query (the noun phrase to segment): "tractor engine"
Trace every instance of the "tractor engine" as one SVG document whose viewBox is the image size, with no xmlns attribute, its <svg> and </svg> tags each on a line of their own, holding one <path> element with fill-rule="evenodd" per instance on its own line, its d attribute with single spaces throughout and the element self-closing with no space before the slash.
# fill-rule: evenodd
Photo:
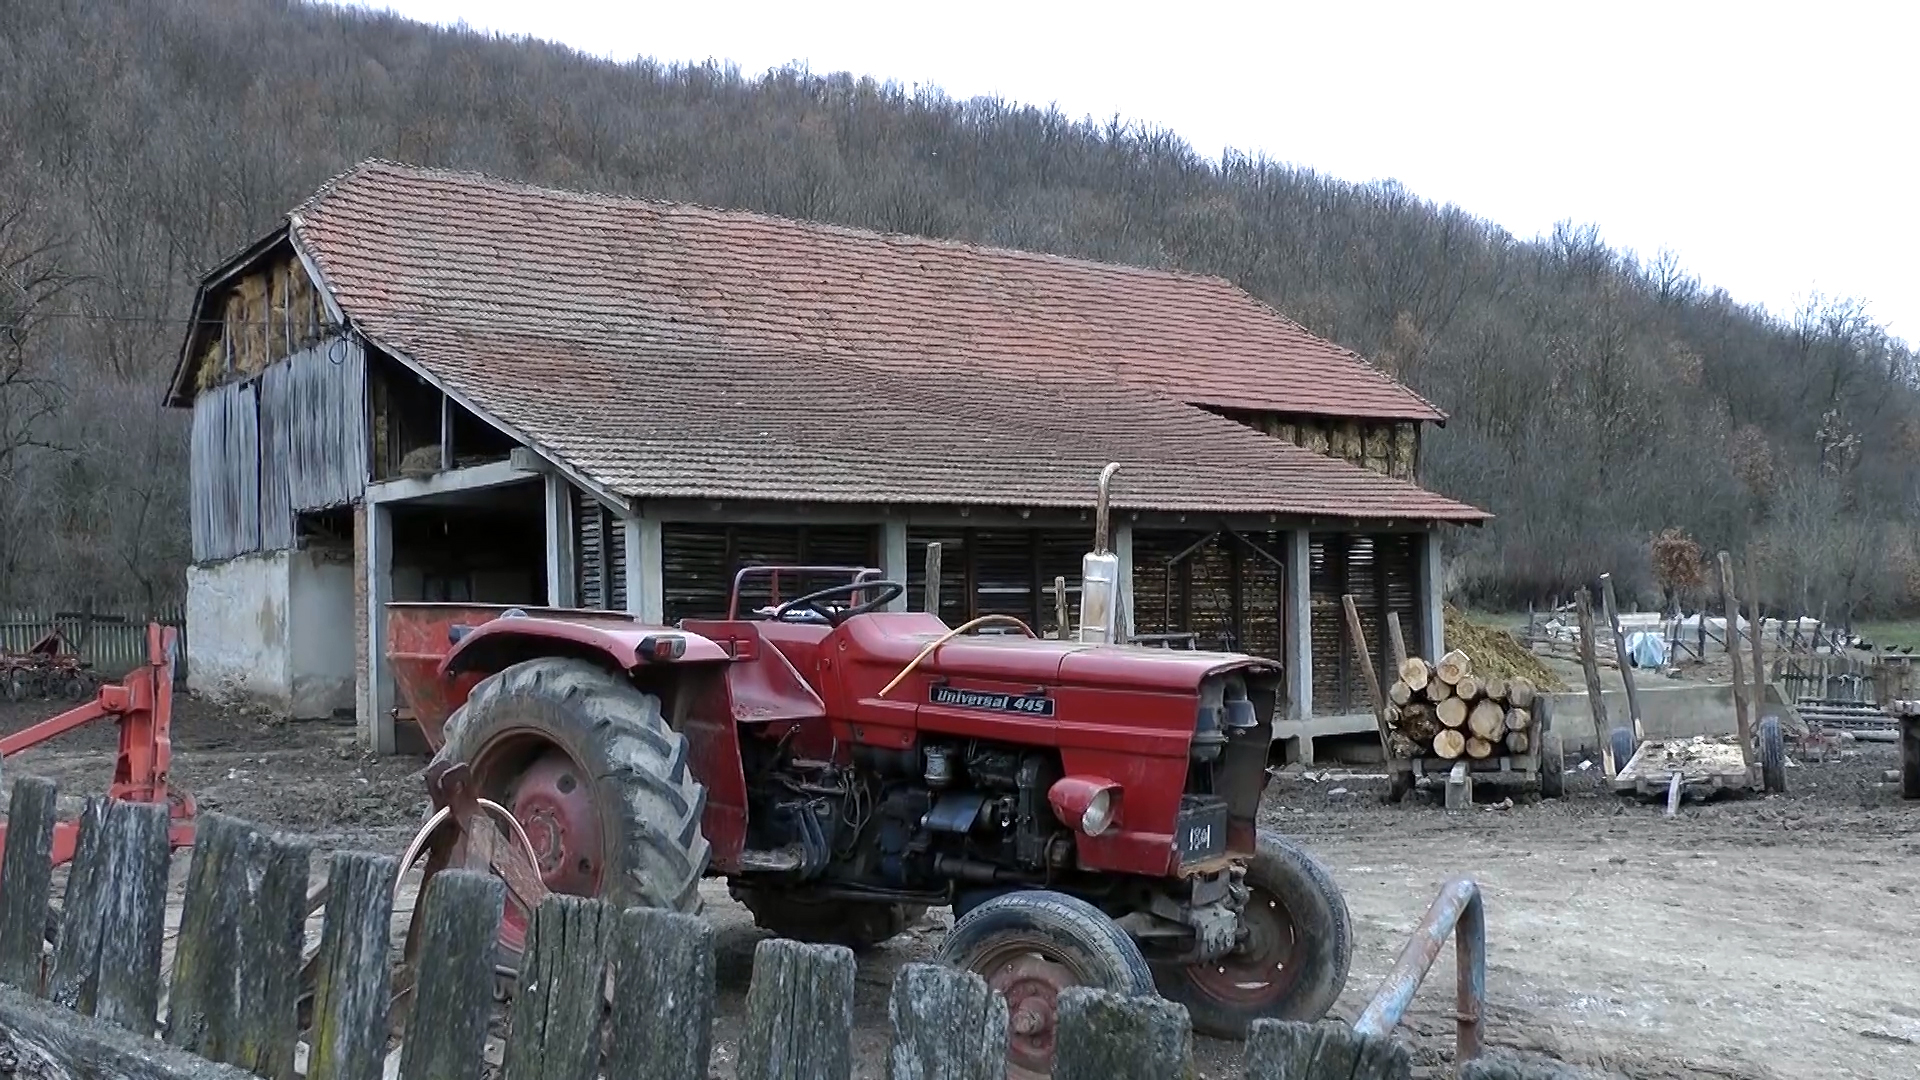
<svg viewBox="0 0 1920 1080">
<path fill-rule="evenodd" d="M 906 893 L 944 896 L 949 883 L 980 886 L 1046 882 L 1073 865 L 1072 834 L 1059 823 L 1048 802 L 1048 790 L 1062 775 L 1056 753 L 977 740 L 928 740 L 913 750 L 854 747 L 851 765 L 794 757 L 780 742 L 749 753 L 750 848 L 790 852 L 794 866 L 791 876 L 823 889 L 867 896 Z"/>
</svg>

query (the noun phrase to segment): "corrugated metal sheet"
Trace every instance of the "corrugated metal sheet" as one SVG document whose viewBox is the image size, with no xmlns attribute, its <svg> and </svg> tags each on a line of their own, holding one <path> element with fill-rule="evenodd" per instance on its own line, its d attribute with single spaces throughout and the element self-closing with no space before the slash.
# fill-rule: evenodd
<svg viewBox="0 0 1920 1080">
<path fill-rule="evenodd" d="M 260 549 L 259 474 L 260 463 L 257 400 L 253 383 L 223 385 L 204 392 L 195 403 L 191 442 L 191 526 L 193 551 L 196 562 L 222 559 Z"/>
</svg>

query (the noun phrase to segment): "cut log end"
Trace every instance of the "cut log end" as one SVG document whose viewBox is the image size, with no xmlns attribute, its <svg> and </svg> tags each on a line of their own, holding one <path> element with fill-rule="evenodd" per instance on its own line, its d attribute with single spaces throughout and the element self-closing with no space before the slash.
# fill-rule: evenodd
<svg viewBox="0 0 1920 1080">
<path fill-rule="evenodd" d="M 1411 690 L 1418 691 L 1426 689 L 1431 680 L 1432 670 L 1426 660 L 1413 656 L 1401 664 L 1399 671 L 1400 681 L 1405 683 Z"/>
<path fill-rule="evenodd" d="M 1472 675 L 1472 666 L 1470 658 L 1463 652 L 1457 649 L 1447 652 L 1435 666 L 1435 674 L 1440 681 L 1450 684 L 1457 684 L 1462 678 Z"/>
<path fill-rule="evenodd" d="M 1537 690 L 1531 681 L 1523 677 L 1514 677 L 1507 680 L 1507 699 L 1510 706 L 1525 709 L 1532 707 Z"/>
<path fill-rule="evenodd" d="M 1441 728 L 1432 706 L 1421 703 L 1411 703 L 1401 708 L 1399 729 L 1418 744 L 1428 744 Z"/>
<path fill-rule="evenodd" d="M 1465 751 L 1467 740 L 1461 731 L 1453 728 L 1447 728 L 1438 732 L 1433 738 L 1433 750 L 1436 756 L 1449 760 L 1459 758 Z"/>
<path fill-rule="evenodd" d="M 1458 680 L 1454 688 L 1456 695 L 1469 701 L 1475 700 L 1481 696 L 1483 689 L 1481 682 L 1475 677 L 1471 675 L 1467 675 Z"/>
<path fill-rule="evenodd" d="M 1389 699 L 1395 706 L 1406 706 L 1412 699 L 1414 691 L 1404 680 L 1397 680 L 1391 684 L 1388 694 Z"/>
<path fill-rule="evenodd" d="M 1498 704 L 1484 700 L 1474 705 L 1468 717 L 1467 726 L 1472 735 L 1482 740 L 1497 741 L 1503 737 L 1506 731 L 1506 713 Z"/>
<path fill-rule="evenodd" d="M 1528 752 L 1532 744 L 1529 735 L 1523 731 L 1512 731 L 1505 736 L 1505 744 L 1508 751 L 1514 754 L 1524 754 Z"/>
<path fill-rule="evenodd" d="M 1465 700 L 1457 697 L 1450 697 L 1436 705 L 1436 717 L 1442 725 L 1450 729 L 1458 729 L 1467 722 L 1470 707 Z"/>
<path fill-rule="evenodd" d="M 1531 712 L 1525 708 L 1509 708 L 1505 715 L 1505 725 L 1509 732 L 1524 732 L 1529 730 L 1533 722 Z"/>
<path fill-rule="evenodd" d="M 1476 759 L 1484 759 L 1492 755 L 1495 744 L 1483 738 L 1476 736 L 1467 739 L 1465 743 L 1465 752 L 1468 757 Z"/>
<path fill-rule="evenodd" d="M 1487 698 L 1499 701 L 1504 701 L 1508 698 L 1510 691 L 1510 685 L 1507 679 L 1497 676 L 1489 676 L 1482 679 L 1482 691 Z"/>
</svg>

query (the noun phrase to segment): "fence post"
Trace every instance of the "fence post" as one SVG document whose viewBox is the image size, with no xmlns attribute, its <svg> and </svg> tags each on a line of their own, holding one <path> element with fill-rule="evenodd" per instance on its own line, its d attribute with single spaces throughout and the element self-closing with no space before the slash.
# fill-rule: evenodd
<svg viewBox="0 0 1920 1080">
<path fill-rule="evenodd" d="M 613 1043 L 609 1056 L 608 1080 L 708 1080 L 712 1023 L 715 1004 L 715 957 L 712 926 L 696 917 L 660 910 L 636 908 L 621 913 L 614 936 L 612 960 L 614 982 Z"/>
<path fill-rule="evenodd" d="M 42 987 L 42 956 L 51 892 L 51 858 L 52 836 L 57 814 L 57 787 L 52 780 L 27 776 L 15 782 L 10 799 L 4 856 L 0 858 L 0 983 L 10 984 L 30 995 L 39 995 Z"/>
<path fill-rule="evenodd" d="M 855 964 L 852 952 L 840 946 L 814 945 L 776 939 L 758 943 L 746 1004 L 746 1027 L 741 1041 L 737 1073 L 740 1080 L 848 1080 L 851 1074 L 852 1001 Z"/>
<path fill-rule="evenodd" d="M 1323 1077 L 1339 1077 L 1348 1080 L 1407 1080 L 1412 1074 L 1411 1057 L 1406 1047 L 1387 1036 L 1362 1035 L 1338 1022 L 1307 1023 L 1276 1020 L 1257 1020 L 1251 1025 L 1245 1052 L 1245 1080 L 1318 1080 Z"/>
<path fill-rule="evenodd" d="M 341 852 L 330 859 L 326 906 L 317 963 L 307 1080 L 380 1080 L 388 1035 L 391 980 L 389 956 L 393 894 L 398 874 L 398 860 L 389 856 Z"/>
<path fill-rule="evenodd" d="M 305 843 L 279 836 L 264 836 L 248 823 L 210 812 L 199 817 L 176 950 L 167 1035 L 169 1043 L 214 1061 L 235 1065 L 271 1080 L 291 1080 L 297 1036 L 297 995 L 304 930 L 310 849 Z"/>
<path fill-rule="evenodd" d="M 1055 1053 L 1052 1080 L 1163 1080 L 1193 1076 L 1192 1034 L 1187 1010 L 1181 1005 L 1154 997 L 1130 997 L 1086 987 L 1068 987 L 1057 998 Z"/>
<path fill-rule="evenodd" d="M 57 1004 L 123 1027 L 143 1036 L 151 1036 L 157 1024 L 169 852 L 167 807 L 155 804 L 131 803 L 97 797 L 90 799 L 69 884 L 48 995 Z"/>
<path fill-rule="evenodd" d="M 422 962 L 415 979 L 415 998 L 401 1050 L 400 1075 L 405 1080 L 477 1080 L 481 1075 L 487 1028 L 491 1013 L 495 943 L 504 903 L 505 884 L 496 876 L 461 870 L 445 870 L 432 876 L 425 891 L 420 955 Z"/>
<path fill-rule="evenodd" d="M 615 920 L 612 910 L 600 901 L 554 893 L 541 903 L 531 919 L 502 1067 L 506 1080 L 596 1080 L 600 1054 L 599 1035 L 602 1000 L 606 985 L 607 940 Z"/>
<path fill-rule="evenodd" d="M 889 1018 L 892 1036 L 887 1077 L 891 1080 L 1003 1080 L 1006 1074 L 1008 1009 L 1005 998 L 993 992 L 980 976 L 940 965 L 913 963 L 898 970 L 889 996 Z"/>
</svg>

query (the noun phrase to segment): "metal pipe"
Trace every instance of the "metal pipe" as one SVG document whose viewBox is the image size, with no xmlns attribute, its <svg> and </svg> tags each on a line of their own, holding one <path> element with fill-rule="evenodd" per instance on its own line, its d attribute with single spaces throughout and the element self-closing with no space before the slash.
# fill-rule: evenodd
<svg viewBox="0 0 1920 1080">
<path fill-rule="evenodd" d="M 1455 939 L 1457 958 L 1456 1044 L 1456 1073 L 1481 1052 L 1486 978 L 1486 946 L 1484 908 L 1478 884 L 1467 878 L 1455 878 L 1445 884 L 1392 969 L 1353 1027 L 1358 1034 L 1387 1037 L 1399 1023 L 1450 936 Z"/>
<path fill-rule="evenodd" d="M 1106 554 L 1109 550 L 1109 490 L 1112 477 L 1120 467 L 1119 463 L 1113 462 L 1105 466 L 1099 476 L 1096 510 L 1096 526 L 1094 550 L 1096 554 Z"/>
</svg>

